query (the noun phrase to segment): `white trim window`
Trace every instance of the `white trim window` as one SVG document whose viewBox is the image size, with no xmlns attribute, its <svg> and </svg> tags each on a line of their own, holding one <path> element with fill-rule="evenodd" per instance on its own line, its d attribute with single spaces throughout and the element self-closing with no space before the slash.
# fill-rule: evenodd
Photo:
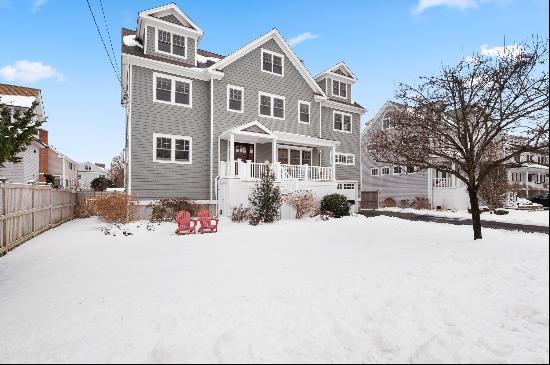
<svg viewBox="0 0 550 365">
<path fill-rule="evenodd" d="M 298 119 L 299 123 L 308 124 L 310 124 L 310 117 L 311 107 L 309 102 L 299 100 L 298 103 L 298 114 L 299 118 Z"/>
<path fill-rule="evenodd" d="M 407 165 L 409 166 L 406 166 L 406 173 L 408 174 L 412 174 L 416 172 L 418 170 L 414 167 L 416 166 Z"/>
<path fill-rule="evenodd" d="M 352 115 L 350 114 L 341 112 L 333 111 L 333 130 L 347 133 L 351 133 L 352 131 Z"/>
<path fill-rule="evenodd" d="M 153 73 L 153 98 L 154 102 L 164 103 L 187 107 L 192 107 L 192 81 L 187 79 L 178 78 L 173 76 L 157 73 Z"/>
<path fill-rule="evenodd" d="M 263 92 L 259 92 L 259 103 L 258 110 L 259 116 L 270 117 L 276 119 L 285 120 L 285 97 L 277 95 L 269 94 Z"/>
<path fill-rule="evenodd" d="M 399 175 L 403 174 L 403 168 L 400 166 L 393 166 L 393 174 L 395 175 Z"/>
<path fill-rule="evenodd" d="M 279 145 L 277 153 L 277 161 L 282 164 L 301 165 L 312 165 L 312 148 L 295 146 Z"/>
<path fill-rule="evenodd" d="M 265 49 L 261 49 L 261 60 L 262 64 L 261 68 L 262 72 L 274 74 L 280 76 L 284 76 L 284 55 L 282 54 L 271 51 Z"/>
<path fill-rule="evenodd" d="M 387 130 L 392 128 L 391 119 L 391 117 L 389 116 L 385 116 L 382 121 L 382 126 L 383 130 Z"/>
<path fill-rule="evenodd" d="M 337 185 L 337 189 L 340 190 L 355 190 L 355 184 L 353 183 L 338 183 Z"/>
<path fill-rule="evenodd" d="M 332 92 L 333 96 L 336 96 L 342 98 L 347 98 L 347 85 L 349 84 L 336 80 L 332 79 Z"/>
<path fill-rule="evenodd" d="M 371 176 L 379 176 L 379 168 L 371 168 L 371 172 L 370 170 Z"/>
<path fill-rule="evenodd" d="M 355 156 L 354 154 L 342 153 L 336 153 L 335 156 L 335 163 L 341 165 L 354 165 L 355 163 Z"/>
<path fill-rule="evenodd" d="M 381 168 L 381 176 L 385 176 L 390 175 L 391 171 L 391 170 L 390 166 L 385 166 Z"/>
<path fill-rule="evenodd" d="M 155 52 L 167 54 L 175 57 L 182 58 L 187 58 L 187 37 L 182 35 L 176 34 L 172 34 L 171 32 L 161 29 L 157 28 L 156 33 Z"/>
<path fill-rule="evenodd" d="M 192 137 L 186 136 L 171 135 L 167 134 L 153 133 L 153 161 L 161 163 L 192 164 Z"/>
<path fill-rule="evenodd" d="M 243 113 L 244 109 L 244 88 L 236 86 L 231 85 L 227 84 L 227 111 Z"/>
</svg>

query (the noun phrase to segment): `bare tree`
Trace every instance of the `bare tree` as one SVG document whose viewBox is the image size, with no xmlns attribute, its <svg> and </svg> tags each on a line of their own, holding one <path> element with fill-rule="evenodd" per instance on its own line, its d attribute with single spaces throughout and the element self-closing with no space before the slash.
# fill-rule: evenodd
<svg viewBox="0 0 550 365">
<path fill-rule="evenodd" d="M 530 41 L 511 47 L 504 47 L 500 55 L 494 58 L 478 55 L 461 61 L 455 66 L 443 68 L 437 76 L 421 77 L 417 85 L 400 84 L 396 96 L 401 105 L 395 108 L 391 114 L 391 129 L 370 128 L 367 138 L 367 145 L 372 158 L 380 162 L 402 165 L 416 166 L 422 169 L 435 169 L 452 174 L 465 183 L 469 196 L 475 240 L 482 238 L 478 193 L 481 185 L 494 170 L 502 166 L 515 166 L 514 157 L 525 152 L 538 152 L 548 148 L 548 110 L 549 104 L 548 41 L 535 37 Z M 522 136 L 515 139 L 515 149 L 507 149 L 502 147 L 496 157 L 489 159 L 489 150 L 495 145 L 504 146 L 508 136 Z"/>
<path fill-rule="evenodd" d="M 122 151 L 121 153 L 114 157 L 111 162 L 108 173 L 109 180 L 112 182 L 115 188 L 124 188 L 124 176 L 125 171 L 124 154 Z"/>
</svg>

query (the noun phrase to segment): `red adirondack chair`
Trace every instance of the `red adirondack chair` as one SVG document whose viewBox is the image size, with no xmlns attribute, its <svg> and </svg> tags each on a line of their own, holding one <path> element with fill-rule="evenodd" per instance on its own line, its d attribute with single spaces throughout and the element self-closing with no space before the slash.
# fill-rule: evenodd
<svg viewBox="0 0 550 365">
<path fill-rule="evenodd" d="M 210 213 L 205 209 L 198 212 L 199 221 L 200 225 L 199 229 L 199 233 L 210 233 L 217 232 L 218 223 L 219 219 L 217 217 L 213 218 L 210 217 Z"/>
<path fill-rule="evenodd" d="M 176 219 L 178 227 L 177 226 L 176 234 L 180 235 L 187 234 L 195 234 L 196 232 L 196 221 L 190 219 L 191 217 L 190 212 L 186 211 L 179 211 L 178 210 Z"/>
</svg>

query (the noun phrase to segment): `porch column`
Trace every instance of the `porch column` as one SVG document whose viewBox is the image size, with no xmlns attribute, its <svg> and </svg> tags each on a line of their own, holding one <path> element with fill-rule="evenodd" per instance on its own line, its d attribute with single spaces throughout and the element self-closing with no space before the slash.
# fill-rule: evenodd
<svg viewBox="0 0 550 365">
<path fill-rule="evenodd" d="M 234 146 L 235 138 L 233 133 L 230 134 L 229 143 L 229 161 L 230 167 L 229 172 L 229 176 L 234 176 L 235 174 L 234 152 L 235 151 Z"/>
<path fill-rule="evenodd" d="M 279 181 L 279 174 L 277 157 L 278 155 L 277 139 L 273 138 L 272 143 L 272 158 L 271 169 L 276 181 Z"/>
<path fill-rule="evenodd" d="M 334 182 L 336 179 L 336 160 L 335 158 L 336 148 L 333 144 L 331 153 L 332 165 L 332 171 L 333 169 L 332 176 L 333 174 L 332 179 Z"/>
</svg>

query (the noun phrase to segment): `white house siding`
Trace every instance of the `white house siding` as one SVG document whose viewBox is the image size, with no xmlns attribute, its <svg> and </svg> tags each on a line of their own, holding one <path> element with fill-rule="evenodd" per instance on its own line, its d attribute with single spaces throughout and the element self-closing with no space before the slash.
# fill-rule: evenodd
<svg viewBox="0 0 550 365">
<path fill-rule="evenodd" d="M 7 178 L 8 182 L 17 183 L 26 183 L 30 181 L 38 182 L 39 176 L 39 151 L 40 145 L 36 142 L 32 142 L 26 150 L 17 155 L 23 159 L 19 163 L 15 164 L 10 162 L 6 163 L 4 167 L 0 169 L 0 177 Z"/>
</svg>

